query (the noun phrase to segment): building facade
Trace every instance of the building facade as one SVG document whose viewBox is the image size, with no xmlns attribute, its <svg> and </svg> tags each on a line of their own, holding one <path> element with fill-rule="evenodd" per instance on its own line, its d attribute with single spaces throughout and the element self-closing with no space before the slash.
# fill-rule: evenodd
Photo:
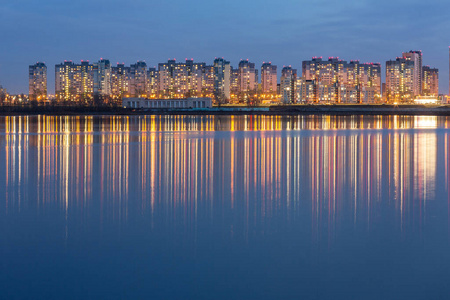
<svg viewBox="0 0 450 300">
<path fill-rule="evenodd" d="M 148 93 L 147 86 L 147 65 L 145 61 L 139 61 L 134 64 L 130 64 L 130 93 L 131 97 L 147 97 Z"/>
<path fill-rule="evenodd" d="M 250 100 L 256 93 L 258 85 L 258 73 L 254 63 L 252 63 L 247 60 L 240 60 L 238 68 L 238 97 L 239 101 L 245 102 L 249 102 Z"/>
<path fill-rule="evenodd" d="M 216 58 L 214 61 L 214 94 L 215 100 L 219 103 L 225 103 L 229 102 L 230 98 L 230 87 L 231 67 L 230 62 L 225 60 L 222 58 Z"/>
<path fill-rule="evenodd" d="M 341 60 L 337 57 L 329 57 L 327 62 L 320 57 L 313 57 L 311 60 L 302 62 L 302 80 L 299 85 L 300 93 L 298 93 L 300 102 L 305 103 L 320 103 L 324 104 L 345 103 L 378 103 L 382 102 L 381 89 L 381 65 L 378 63 L 361 63 L 357 60 L 353 60 L 349 62 Z M 304 91 L 308 91 L 308 97 L 305 96 Z M 313 95 L 310 94 L 313 90 Z"/>
<path fill-rule="evenodd" d="M 199 109 L 212 108 L 212 99 L 208 97 L 200 98 L 171 99 L 151 99 L 136 97 L 130 98 L 123 98 L 122 103 L 123 108 L 148 109 Z"/>
<path fill-rule="evenodd" d="M 292 68 L 291 66 L 284 66 L 281 72 L 280 85 L 280 91 L 282 103 L 287 104 L 296 103 L 297 101 L 296 97 L 297 77 L 297 70 Z"/>
<path fill-rule="evenodd" d="M 422 52 L 420 51 L 416 51 L 410 50 L 412 51 L 402 53 L 402 57 L 407 60 L 414 61 L 413 82 L 413 95 L 414 97 L 418 96 L 422 94 Z"/>
<path fill-rule="evenodd" d="M 101 59 L 101 60 L 93 65 L 93 91 L 94 95 L 105 96 L 110 96 L 112 93 L 111 77 L 112 73 L 110 61 L 105 59 Z"/>
<path fill-rule="evenodd" d="M 203 80 L 202 91 L 202 95 L 208 97 L 213 97 L 214 91 L 214 65 L 207 65 L 203 70 Z"/>
<path fill-rule="evenodd" d="M 386 102 L 391 103 L 411 103 L 414 99 L 414 77 L 415 65 L 413 60 L 407 59 L 403 58 L 396 58 L 396 60 L 391 60 L 386 62 L 386 88 L 385 92 L 386 96 Z"/>
<path fill-rule="evenodd" d="M 178 63 L 174 60 L 170 60 L 166 63 L 160 63 L 158 66 L 158 84 L 159 94 L 164 97 L 173 98 L 181 98 L 193 96 L 201 96 L 203 91 L 203 85 L 205 73 L 205 63 L 196 63 L 191 59 L 186 59 L 186 61 Z"/>
<path fill-rule="evenodd" d="M 29 66 L 29 100 L 34 101 L 42 101 L 47 100 L 47 66 L 42 62 L 38 62 L 35 64 Z"/>
<path fill-rule="evenodd" d="M 126 67 L 123 63 L 117 63 L 116 67 L 111 67 L 111 93 L 114 98 L 121 99 L 124 97 L 130 97 L 130 88 L 131 76 L 130 67 Z"/>
<path fill-rule="evenodd" d="M 264 95 L 271 95 L 276 94 L 277 90 L 277 67 L 276 65 L 272 65 L 271 62 L 267 62 L 269 63 L 263 63 L 261 67 L 261 93 Z"/>
<path fill-rule="evenodd" d="M 439 95 L 439 72 L 437 68 L 432 68 L 429 66 L 425 66 L 423 67 L 422 68 L 422 95 L 427 96 L 433 96 L 438 97 Z"/>
<path fill-rule="evenodd" d="M 57 101 L 84 102 L 92 99 L 94 90 L 94 72 L 93 65 L 88 62 L 90 61 L 82 61 L 80 64 L 76 64 L 71 61 L 66 61 L 55 66 L 55 96 Z"/>
<path fill-rule="evenodd" d="M 75 79 L 75 73 L 76 65 L 71 61 L 66 61 L 62 63 L 55 66 L 55 96 L 58 101 L 68 101 L 75 100 L 76 94 L 75 83 L 74 85 Z"/>
</svg>

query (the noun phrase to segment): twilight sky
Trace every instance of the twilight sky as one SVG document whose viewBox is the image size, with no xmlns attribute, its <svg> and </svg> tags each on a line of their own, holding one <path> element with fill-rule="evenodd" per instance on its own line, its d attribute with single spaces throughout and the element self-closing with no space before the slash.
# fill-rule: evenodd
<svg viewBox="0 0 450 300">
<path fill-rule="evenodd" d="M 225 1 L 205 0 L 12 0 L 0 0 L 0 83 L 12 93 L 28 92 L 28 65 L 41 61 L 46 62 L 48 69 L 48 86 L 50 94 L 54 92 L 54 65 L 65 60 L 79 61 L 85 59 L 95 62 L 102 57 L 110 59 L 113 64 L 120 61 L 129 64 L 144 59 L 150 67 L 171 58 L 183 61 L 186 57 L 212 65 L 214 57 L 224 57 L 236 67 L 241 58 L 249 59 L 260 68 L 262 61 L 270 61 L 280 69 L 284 65 L 290 65 L 301 70 L 301 61 L 309 59 L 313 56 L 337 56 L 345 60 L 358 59 L 364 62 L 381 62 L 385 73 L 385 61 L 400 56 L 402 51 L 423 50 L 424 64 L 439 68 L 440 74 L 440 93 L 448 93 L 448 77 L 450 33 L 450 3 L 446 0 L 312 0 L 308 1 L 294 0 L 231 0 Z"/>
</svg>

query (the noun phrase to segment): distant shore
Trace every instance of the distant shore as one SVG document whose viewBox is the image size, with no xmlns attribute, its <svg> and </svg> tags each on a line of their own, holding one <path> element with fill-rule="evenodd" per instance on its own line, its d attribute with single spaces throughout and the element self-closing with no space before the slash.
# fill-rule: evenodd
<svg viewBox="0 0 450 300">
<path fill-rule="evenodd" d="M 283 105 L 261 106 L 216 106 L 210 109 L 129 109 L 118 107 L 83 107 L 61 106 L 0 106 L 0 116 L 37 115 L 421 115 L 450 116 L 450 105 L 353 105 L 338 104 L 334 105 Z"/>
</svg>

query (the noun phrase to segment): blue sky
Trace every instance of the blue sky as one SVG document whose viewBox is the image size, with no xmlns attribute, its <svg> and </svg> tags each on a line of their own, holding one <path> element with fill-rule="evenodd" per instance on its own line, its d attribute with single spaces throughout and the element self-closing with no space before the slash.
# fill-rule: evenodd
<svg viewBox="0 0 450 300">
<path fill-rule="evenodd" d="M 130 64 L 142 59 L 151 67 L 172 57 L 182 61 L 187 57 L 210 64 L 218 56 L 229 59 L 235 67 L 241 58 L 249 59 L 259 67 L 263 61 L 270 61 L 278 66 L 289 65 L 300 69 L 301 61 L 309 59 L 313 56 L 338 56 L 344 60 L 358 59 L 364 62 L 381 62 L 384 70 L 385 61 L 400 56 L 402 51 L 423 50 L 424 63 L 440 69 L 440 93 L 448 93 L 448 77 L 450 34 L 449 2 L 442 0 L 427 1 L 405 0 L 342 0 L 338 1 L 322 0 L 299 1 L 289 0 L 278 1 L 268 0 L 249 1 L 243 0 L 216 1 L 190 0 L 157 1 L 151 0 L 71 0 L 0 0 L 0 83 L 12 93 L 28 92 L 28 65 L 40 61 L 45 61 L 48 67 L 49 92 L 54 92 L 54 65 L 65 60 L 79 61 L 83 59 L 95 61 L 101 58 L 108 58 L 114 63 L 121 61 Z"/>
</svg>

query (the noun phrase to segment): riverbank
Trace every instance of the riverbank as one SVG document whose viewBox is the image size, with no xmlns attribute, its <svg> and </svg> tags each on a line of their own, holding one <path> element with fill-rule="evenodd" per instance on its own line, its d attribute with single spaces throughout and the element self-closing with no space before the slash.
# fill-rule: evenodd
<svg viewBox="0 0 450 300">
<path fill-rule="evenodd" d="M 11 115 L 423 115 L 450 116 L 450 105 L 343 105 L 278 105 L 253 107 L 245 106 L 228 106 L 215 107 L 208 109 L 127 109 L 120 107 L 79 107 L 57 106 L 0 106 L 0 115 L 6 116 Z"/>
<path fill-rule="evenodd" d="M 441 115 L 445 116 L 450 115 L 450 105 L 289 105 L 285 106 L 272 106 L 269 111 L 273 114 L 286 114 L 290 115 L 313 114 L 344 115 Z"/>
</svg>

